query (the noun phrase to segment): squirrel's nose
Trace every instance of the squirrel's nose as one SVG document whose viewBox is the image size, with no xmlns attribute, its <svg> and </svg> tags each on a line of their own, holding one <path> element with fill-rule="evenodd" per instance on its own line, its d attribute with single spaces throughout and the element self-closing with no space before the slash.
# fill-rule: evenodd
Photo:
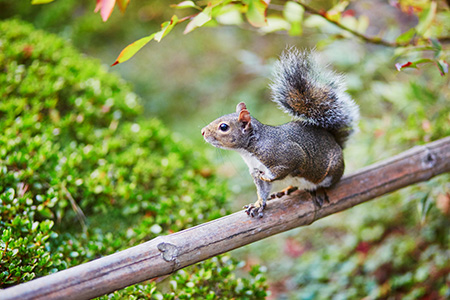
<svg viewBox="0 0 450 300">
<path fill-rule="evenodd" d="M 202 136 L 204 136 L 205 132 L 205 131 L 204 127 L 201 131 Z"/>
</svg>

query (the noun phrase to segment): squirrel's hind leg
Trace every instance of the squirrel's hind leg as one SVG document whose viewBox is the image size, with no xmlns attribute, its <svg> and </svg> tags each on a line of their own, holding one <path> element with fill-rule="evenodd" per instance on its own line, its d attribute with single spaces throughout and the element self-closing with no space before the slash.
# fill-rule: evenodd
<svg viewBox="0 0 450 300">
<path fill-rule="evenodd" d="M 311 195 L 313 199 L 313 201 L 316 207 L 318 207 L 318 209 L 322 208 L 322 207 L 325 202 L 329 203 L 329 199 L 325 189 L 324 187 L 320 187 L 317 189 L 312 191 L 308 191 Z"/>
<path fill-rule="evenodd" d="M 289 185 L 289 186 L 279 192 L 275 193 L 270 196 L 270 199 L 279 198 L 283 197 L 285 195 L 289 195 L 293 192 L 299 189 L 297 188 L 299 187 L 295 187 L 291 185 Z"/>
</svg>

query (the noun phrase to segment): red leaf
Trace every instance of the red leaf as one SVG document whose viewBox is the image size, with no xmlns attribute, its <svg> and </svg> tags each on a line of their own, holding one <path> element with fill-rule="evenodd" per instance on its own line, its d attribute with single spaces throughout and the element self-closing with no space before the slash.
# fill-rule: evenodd
<svg viewBox="0 0 450 300">
<path fill-rule="evenodd" d="M 345 16 L 354 17 L 355 15 L 355 11 L 352 9 L 347 9 L 349 10 L 345 10 L 342 14 L 342 17 L 347 17 Z"/>
<path fill-rule="evenodd" d="M 362 241 L 357 245 L 357 246 L 355 250 L 358 252 L 365 254 L 367 254 L 371 247 L 370 243 Z"/>
<path fill-rule="evenodd" d="M 97 0 L 96 5 L 94 12 L 98 12 L 99 10 L 103 21 L 106 22 L 110 16 L 115 5 L 116 1 L 117 0 Z"/>
<path fill-rule="evenodd" d="M 34 50 L 32 45 L 26 45 L 23 49 L 24 56 L 27 58 L 31 57 L 31 56 L 33 52 L 33 50 Z"/>
<path fill-rule="evenodd" d="M 97 13 L 100 9 L 102 5 L 102 0 L 96 0 L 96 6 L 94 10 L 94 13 Z"/>
<path fill-rule="evenodd" d="M 395 64 L 396 69 L 399 71 L 403 68 L 411 67 L 413 64 L 412 62 L 408 62 L 404 64 L 403 65 L 399 63 Z"/>
<path fill-rule="evenodd" d="M 103 0 L 103 3 L 100 14 L 101 14 L 103 20 L 105 23 L 110 16 L 115 5 L 116 0 Z"/>
</svg>

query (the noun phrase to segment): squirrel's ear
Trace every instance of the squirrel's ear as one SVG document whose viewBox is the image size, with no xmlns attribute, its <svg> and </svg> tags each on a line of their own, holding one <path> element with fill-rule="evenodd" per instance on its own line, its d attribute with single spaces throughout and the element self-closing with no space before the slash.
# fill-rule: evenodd
<svg viewBox="0 0 450 300">
<path fill-rule="evenodd" d="M 243 127 L 246 127 L 250 125 L 251 121 L 251 117 L 249 111 L 246 109 L 242 109 L 239 114 L 238 121 L 243 123 Z"/>
<path fill-rule="evenodd" d="M 246 109 L 246 106 L 244 102 L 240 102 L 237 106 L 236 108 L 236 112 L 239 113 L 243 110 Z"/>
</svg>

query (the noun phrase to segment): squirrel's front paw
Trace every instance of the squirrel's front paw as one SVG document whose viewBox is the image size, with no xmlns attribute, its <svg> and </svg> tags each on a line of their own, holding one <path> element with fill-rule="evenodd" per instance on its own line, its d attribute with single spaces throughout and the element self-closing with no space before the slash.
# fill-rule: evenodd
<svg viewBox="0 0 450 300">
<path fill-rule="evenodd" d="M 260 199 L 253 204 L 245 205 L 244 208 L 245 208 L 245 212 L 252 217 L 258 216 L 260 218 L 264 217 L 263 216 L 263 211 L 266 205 L 265 201 L 263 201 Z"/>
</svg>

